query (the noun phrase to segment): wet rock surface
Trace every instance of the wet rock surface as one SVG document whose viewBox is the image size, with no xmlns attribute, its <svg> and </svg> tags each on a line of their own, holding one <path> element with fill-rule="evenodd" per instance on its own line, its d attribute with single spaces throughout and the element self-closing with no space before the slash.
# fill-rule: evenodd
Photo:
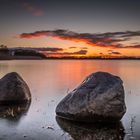
<svg viewBox="0 0 140 140">
<path fill-rule="evenodd" d="M 19 104 L 27 102 L 30 102 L 31 100 L 31 94 L 28 86 L 18 73 L 14 72 L 12 72 L 7 74 L 2 78 L 0 80 L 0 104 L 8 105 L 15 104 Z"/>
<path fill-rule="evenodd" d="M 30 102 L 27 102 L 29 103 L 25 103 L 16 105 L 1 105 L 0 108 L 0 118 L 4 118 L 10 120 L 16 120 L 16 121 L 20 119 L 23 115 L 27 115 L 25 114 L 27 113 L 30 106 Z"/>
<path fill-rule="evenodd" d="M 91 122 L 115 122 L 121 120 L 126 111 L 126 107 L 125 102 L 123 83 L 121 79 L 118 77 L 108 73 L 104 72 L 97 72 L 90 75 L 75 89 L 71 92 L 58 104 L 56 108 L 56 112 L 57 116 L 70 120 L 74 121 Z"/>
</svg>

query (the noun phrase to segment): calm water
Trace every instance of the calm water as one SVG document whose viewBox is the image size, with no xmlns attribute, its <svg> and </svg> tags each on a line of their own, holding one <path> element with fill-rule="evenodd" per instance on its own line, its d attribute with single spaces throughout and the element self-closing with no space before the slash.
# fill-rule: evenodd
<svg viewBox="0 0 140 140">
<path fill-rule="evenodd" d="M 6 118 L 0 117 L 0 139 L 5 140 L 25 139 L 34 140 L 69 140 L 73 139 L 78 140 L 92 140 L 101 139 L 100 136 L 103 135 L 107 135 L 111 132 L 101 128 L 99 129 L 94 127 L 95 134 L 90 132 L 90 129 L 84 126 L 79 126 L 75 124 L 71 124 L 62 121 L 55 118 L 55 108 L 59 101 L 71 90 L 81 83 L 84 78 L 88 75 L 93 72 L 100 71 L 105 71 L 120 76 L 124 82 L 127 110 L 127 112 L 123 118 L 122 123 L 125 130 L 125 135 L 117 134 L 117 131 L 113 131 L 112 135 L 118 135 L 120 140 L 122 136 L 124 140 L 135 139 L 140 140 L 140 61 L 126 60 L 117 61 L 115 60 L 106 60 L 108 61 L 100 60 L 47 60 L 37 61 L 39 60 L 31 61 L 27 61 L 0 61 L 0 77 L 3 77 L 6 73 L 14 71 L 18 72 L 28 84 L 30 88 L 32 95 L 32 101 L 30 105 L 25 107 L 23 112 L 16 118 Z M 111 139 L 111 136 L 108 136 L 108 139 Z M 96 139 L 95 133 L 98 137 Z M 84 137 L 82 135 L 84 131 Z"/>
</svg>

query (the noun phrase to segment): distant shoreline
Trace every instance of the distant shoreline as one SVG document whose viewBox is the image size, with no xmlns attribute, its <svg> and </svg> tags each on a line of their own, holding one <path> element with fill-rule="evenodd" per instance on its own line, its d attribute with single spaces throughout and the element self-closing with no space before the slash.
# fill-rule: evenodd
<svg viewBox="0 0 140 140">
<path fill-rule="evenodd" d="M 5 61 L 14 60 L 140 60 L 140 58 L 14 58 L 10 59 L 6 58 L 0 58 L 0 61 L 4 61 L 5 59 Z"/>
<path fill-rule="evenodd" d="M 122 56 L 118 57 L 102 56 L 78 56 L 80 57 L 72 56 L 63 56 L 59 57 L 53 56 L 47 56 L 39 51 L 44 51 L 45 48 L 8 48 L 4 47 L 6 48 L 0 48 L 0 60 L 140 60 L 140 58 L 138 55 L 137 57 L 133 56 Z"/>
</svg>

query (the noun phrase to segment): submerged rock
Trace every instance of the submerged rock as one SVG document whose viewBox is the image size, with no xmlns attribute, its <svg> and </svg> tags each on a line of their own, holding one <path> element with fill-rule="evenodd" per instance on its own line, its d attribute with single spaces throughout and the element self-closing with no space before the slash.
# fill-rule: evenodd
<svg viewBox="0 0 140 140">
<path fill-rule="evenodd" d="M 124 131 L 124 127 L 123 126 L 120 122 L 111 124 L 103 124 L 97 123 L 99 124 L 85 123 L 81 123 L 83 124 L 76 122 L 68 121 L 68 120 L 57 117 L 56 116 L 56 120 L 61 129 L 68 133 L 71 137 L 72 139 L 77 140 L 123 140 L 125 135 Z"/>
<path fill-rule="evenodd" d="M 118 77 L 108 73 L 104 72 L 97 72 L 88 76 L 82 83 L 82 84 L 75 89 L 71 92 L 57 105 L 56 110 L 56 114 L 60 117 L 71 120 L 75 121 L 92 122 L 113 122 L 118 121 L 122 118 L 126 111 L 126 108 L 124 98 L 124 89 L 122 84 L 122 80 Z"/>
<path fill-rule="evenodd" d="M 31 94 L 28 86 L 25 82 L 19 75 L 19 74 L 15 72 L 12 72 L 7 74 L 2 78 L 0 80 L 0 104 L 18 104 L 27 102 L 31 100 Z"/>
</svg>

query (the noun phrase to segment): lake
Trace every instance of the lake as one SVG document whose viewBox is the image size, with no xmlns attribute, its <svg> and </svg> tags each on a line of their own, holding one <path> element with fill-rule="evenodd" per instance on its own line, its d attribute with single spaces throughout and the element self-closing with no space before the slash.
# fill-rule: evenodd
<svg viewBox="0 0 140 140">
<path fill-rule="evenodd" d="M 30 88 L 32 96 L 32 101 L 30 105 L 25 107 L 24 112 L 19 115 L 18 118 L 8 118 L 0 117 L 0 139 L 5 140 L 13 140 L 17 139 L 20 140 L 24 139 L 33 140 L 84 140 L 101 139 L 100 136 L 109 135 L 108 138 L 112 140 L 109 134 L 111 132 L 101 128 L 99 129 L 94 127 L 95 134 L 90 132 L 90 128 L 83 126 L 78 125 L 65 122 L 56 118 L 55 111 L 56 106 L 63 97 L 67 95 L 69 91 L 70 91 L 80 84 L 85 78 L 85 77 L 94 72 L 101 71 L 109 72 L 115 75 L 120 76 L 124 83 L 125 93 L 125 98 L 127 109 L 127 111 L 122 120 L 121 120 L 125 134 L 118 134 L 118 131 L 115 130 L 111 135 L 117 135 L 118 138 L 116 140 L 122 139 L 127 140 L 132 139 L 139 140 L 140 138 L 140 99 L 140 61 L 136 60 L 15 60 L 11 61 L 0 61 L 0 77 L 2 77 L 6 74 L 14 71 L 19 73 L 27 83 Z M 83 137 L 79 136 L 83 135 Z M 98 136 L 98 138 L 95 137 Z"/>
</svg>

